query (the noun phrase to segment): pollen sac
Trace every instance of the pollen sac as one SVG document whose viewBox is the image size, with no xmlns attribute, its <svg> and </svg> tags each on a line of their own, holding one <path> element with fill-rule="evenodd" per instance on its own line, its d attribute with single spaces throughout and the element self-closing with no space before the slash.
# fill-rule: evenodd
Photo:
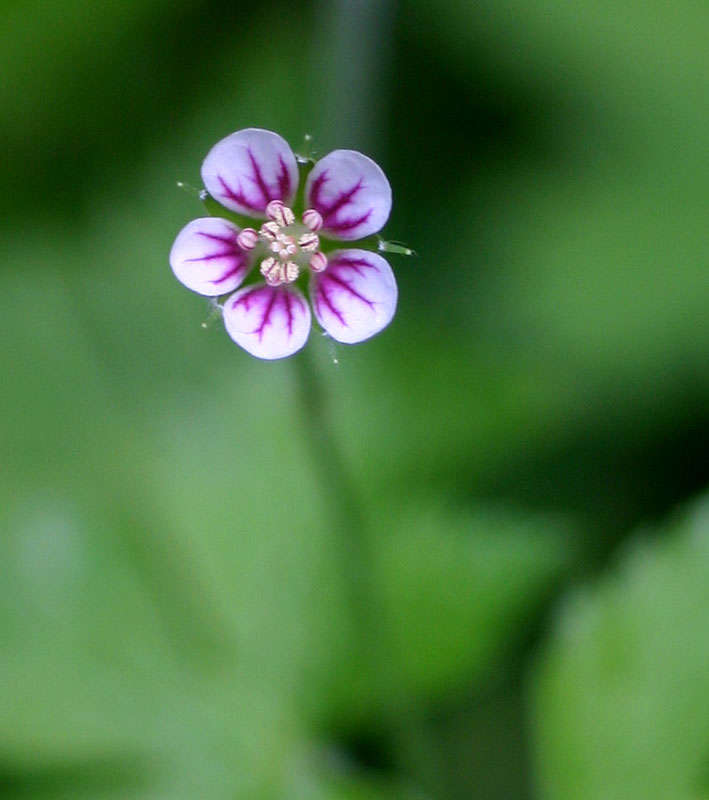
<svg viewBox="0 0 709 800">
<path fill-rule="evenodd" d="M 313 252 L 317 250 L 319 246 L 319 237 L 315 233 L 312 232 L 306 233 L 300 236 L 298 240 L 298 244 L 301 249 L 306 251 Z"/>
<path fill-rule="evenodd" d="M 303 222 L 311 231 L 316 232 L 323 226 L 323 219 L 320 213 L 314 209 L 307 209 L 303 214 L 302 218 Z"/>
<path fill-rule="evenodd" d="M 297 253 L 298 248 L 293 237 L 286 234 L 279 233 L 274 241 L 270 244 L 270 250 L 281 258 L 285 259 Z"/>
<path fill-rule="evenodd" d="M 295 262 L 289 261 L 284 265 L 283 271 L 284 273 L 284 281 L 287 283 L 291 283 L 297 279 L 299 274 L 299 267 Z"/>
<path fill-rule="evenodd" d="M 278 235 L 280 231 L 280 227 L 278 223 L 274 221 L 270 221 L 272 222 L 267 222 L 262 225 L 260 231 L 261 236 L 269 240 L 275 240 Z"/>
<path fill-rule="evenodd" d="M 254 248 L 258 242 L 259 238 L 258 232 L 252 228 L 244 228 L 239 234 L 237 238 L 237 243 L 242 250 L 250 250 Z"/>
<path fill-rule="evenodd" d="M 321 272 L 325 270 L 328 264 L 327 257 L 321 252 L 315 252 L 311 258 L 309 263 L 310 267 L 313 272 Z"/>
<path fill-rule="evenodd" d="M 299 266 L 293 261 L 288 261 L 284 262 L 273 257 L 269 257 L 262 262 L 260 266 L 260 271 L 270 286 L 278 286 L 284 283 L 292 283 L 298 278 L 300 270 Z"/>
<path fill-rule="evenodd" d="M 283 202 L 279 200 L 272 200 L 266 207 L 266 213 L 268 217 L 282 227 L 285 227 L 292 224 L 296 220 L 292 210 L 283 204 Z"/>
<path fill-rule="evenodd" d="M 270 257 L 263 261 L 260 266 L 260 271 L 269 285 L 276 286 L 280 285 L 282 282 L 282 264 L 274 258 Z"/>
</svg>

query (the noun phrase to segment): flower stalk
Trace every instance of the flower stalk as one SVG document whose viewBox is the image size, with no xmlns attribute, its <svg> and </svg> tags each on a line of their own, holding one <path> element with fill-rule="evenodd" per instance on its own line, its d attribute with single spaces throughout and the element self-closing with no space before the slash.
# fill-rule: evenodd
<svg viewBox="0 0 709 800">
<path fill-rule="evenodd" d="M 316 354 L 308 347 L 293 359 L 296 388 L 312 460 L 323 495 L 327 504 L 336 541 L 339 564 L 346 594 L 347 607 L 355 632 L 355 640 L 358 648 L 366 649 L 372 633 L 372 606 L 376 595 L 373 585 L 373 559 L 367 534 L 368 526 L 359 496 L 343 458 L 336 444 L 325 393 L 316 362 Z"/>
</svg>

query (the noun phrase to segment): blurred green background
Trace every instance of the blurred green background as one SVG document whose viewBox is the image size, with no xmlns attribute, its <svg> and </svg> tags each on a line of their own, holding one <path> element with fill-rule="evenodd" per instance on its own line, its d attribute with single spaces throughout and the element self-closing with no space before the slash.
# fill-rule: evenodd
<svg viewBox="0 0 709 800">
<path fill-rule="evenodd" d="M 3 0 L 0 30 L 0 253 L 2 322 L 0 424 L 0 796 L 11 798 L 390 800 L 488 798 L 552 800 L 709 799 L 709 498 L 709 295 L 707 231 L 709 204 L 709 7 L 695 1 L 610 0 L 337 0 L 242 3 L 198 0 Z M 392 325 L 375 340 L 350 348 L 311 338 L 325 405 L 308 424 L 295 361 L 258 363 L 230 342 L 218 320 L 205 331 L 206 303 L 173 280 L 166 258 L 176 232 L 203 209 L 175 181 L 199 184 L 200 161 L 217 139 L 249 125 L 277 130 L 296 146 L 310 132 L 321 155 L 339 146 L 364 150 L 382 165 L 394 187 L 394 211 L 384 235 L 415 247 L 417 258 L 390 257 L 400 286 L 400 308 Z M 310 436 L 330 429 L 355 500 L 341 496 Z"/>
</svg>

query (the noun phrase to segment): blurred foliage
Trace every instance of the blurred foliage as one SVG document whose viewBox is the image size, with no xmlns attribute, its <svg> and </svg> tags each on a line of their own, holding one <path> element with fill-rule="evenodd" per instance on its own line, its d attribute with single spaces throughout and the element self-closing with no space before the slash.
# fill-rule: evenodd
<svg viewBox="0 0 709 800">
<path fill-rule="evenodd" d="M 709 747 L 709 677 L 706 666 L 709 655 L 709 636 L 706 622 L 709 611 L 709 506 L 706 501 L 690 514 L 668 526 L 670 537 L 661 542 L 657 530 L 650 540 L 635 541 L 619 565 L 597 585 L 577 592 L 564 606 L 553 643 L 544 658 L 537 678 L 535 711 L 541 784 L 545 798 L 668 798 L 706 798 L 708 791 L 707 754 Z"/>
<path fill-rule="evenodd" d="M 221 2 L 3 0 L 0 39 L 0 205 L 4 387 L 0 397 L 0 796 L 55 798 L 561 798 L 702 797 L 706 790 L 706 508 L 676 518 L 671 513 L 709 485 L 709 282 L 706 277 L 709 10 L 696 3 L 416 0 L 398 2 L 265 2 L 257 7 Z M 202 208 L 174 182 L 198 183 L 201 158 L 219 137 L 249 124 L 278 130 L 296 146 L 311 131 L 319 149 L 362 147 L 383 165 L 395 190 L 395 207 L 386 235 L 415 247 L 417 259 L 391 259 L 401 288 L 399 314 L 385 334 L 355 349 L 311 341 L 327 404 L 319 423 L 330 426 L 362 505 L 372 634 L 363 641 L 347 604 L 348 565 L 334 499 L 320 481 L 292 363 L 256 363 L 232 345 L 217 322 L 205 332 L 206 305 L 174 282 L 165 261 L 174 234 Z M 637 541 L 616 568 L 615 551 L 631 533 Z M 358 70 L 356 41 L 373 61 Z"/>
</svg>

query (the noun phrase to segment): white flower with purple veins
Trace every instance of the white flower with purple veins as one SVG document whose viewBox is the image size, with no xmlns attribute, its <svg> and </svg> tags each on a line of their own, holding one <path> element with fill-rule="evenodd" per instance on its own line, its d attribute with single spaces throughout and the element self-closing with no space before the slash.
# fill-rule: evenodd
<svg viewBox="0 0 709 800">
<path fill-rule="evenodd" d="M 397 286 L 391 268 L 382 256 L 363 247 L 335 249 L 332 240 L 351 242 L 375 235 L 385 225 L 391 210 L 391 187 L 381 168 L 367 156 L 352 150 L 334 150 L 312 166 L 299 193 L 299 165 L 288 143 L 274 132 L 252 128 L 235 132 L 215 145 L 204 160 L 201 173 L 208 194 L 229 212 L 263 220 L 261 226 L 241 228 L 231 220 L 217 216 L 194 219 L 178 234 L 170 254 L 170 266 L 181 284 L 202 295 L 220 297 L 229 294 L 222 307 L 225 327 L 232 339 L 249 353 L 262 359 L 277 359 L 294 354 L 304 346 L 311 328 L 311 310 L 300 287 L 307 283 L 315 319 L 330 336 L 341 343 L 357 343 L 372 337 L 390 323 L 397 305 Z M 240 287 L 256 264 L 262 279 Z"/>
</svg>

